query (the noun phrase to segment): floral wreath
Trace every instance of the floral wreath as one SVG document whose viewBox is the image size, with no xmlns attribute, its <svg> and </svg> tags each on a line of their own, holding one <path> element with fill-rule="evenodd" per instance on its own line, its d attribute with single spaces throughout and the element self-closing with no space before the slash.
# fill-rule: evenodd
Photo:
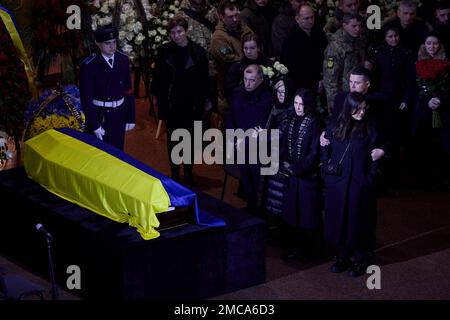
<svg viewBox="0 0 450 320">
<path fill-rule="evenodd" d="M 92 23 L 91 27 L 94 31 L 100 26 L 112 24 L 118 24 L 118 42 L 121 51 L 128 55 L 132 64 L 135 66 L 139 64 L 139 59 L 146 56 L 146 49 L 148 49 L 150 58 L 155 57 L 160 46 L 168 41 L 169 36 L 167 31 L 168 19 L 172 18 L 178 11 L 180 6 L 180 1 L 161 1 L 150 4 L 150 0 L 108 0 L 97 0 L 92 4 L 96 10 L 96 13 L 92 15 Z M 147 44 L 148 48 L 142 46 Z"/>
<path fill-rule="evenodd" d="M 63 88 L 58 88 L 51 90 L 46 90 L 38 100 L 34 100 L 30 102 L 25 112 L 24 118 L 25 126 L 25 131 L 24 136 L 25 140 L 29 139 L 49 129 L 56 128 L 69 127 L 79 131 L 84 131 L 85 116 L 81 108 L 80 96 L 78 88 L 73 85 L 69 85 Z"/>
</svg>

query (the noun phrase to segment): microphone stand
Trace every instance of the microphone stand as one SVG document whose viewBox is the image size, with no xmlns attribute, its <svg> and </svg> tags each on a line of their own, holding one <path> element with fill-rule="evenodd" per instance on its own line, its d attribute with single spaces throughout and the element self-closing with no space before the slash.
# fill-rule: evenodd
<svg viewBox="0 0 450 320">
<path fill-rule="evenodd" d="M 59 298 L 58 295 L 58 290 L 56 284 L 54 273 L 53 263 L 51 251 L 51 238 L 47 236 L 46 237 L 48 253 L 48 263 L 50 275 L 51 282 L 52 288 L 52 300 L 56 300 Z"/>
</svg>

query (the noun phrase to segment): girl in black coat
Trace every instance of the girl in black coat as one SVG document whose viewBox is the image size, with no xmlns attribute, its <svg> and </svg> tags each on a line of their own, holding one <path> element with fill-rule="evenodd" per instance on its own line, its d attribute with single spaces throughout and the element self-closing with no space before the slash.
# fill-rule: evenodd
<svg viewBox="0 0 450 320">
<path fill-rule="evenodd" d="M 371 152 L 376 145 L 377 134 L 375 126 L 366 120 L 367 105 L 362 94 L 355 92 L 348 94 L 342 111 L 335 122 L 330 122 L 326 130 L 325 137 L 330 140 L 330 144 L 322 149 L 322 169 L 325 181 L 325 239 L 332 244 L 337 253 L 337 260 L 331 267 L 331 272 L 342 272 L 350 269 L 350 276 L 359 276 L 365 273 L 367 266 L 372 263 L 375 238 L 376 202 L 374 187 L 374 181 L 378 166 L 378 161 L 372 161 Z"/>
<path fill-rule="evenodd" d="M 293 110 L 289 110 L 287 118 L 281 125 L 280 160 L 280 171 L 287 175 L 283 201 L 282 217 L 285 223 L 284 244 L 286 251 L 282 257 L 287 260 L 307 256 L 312 253 L 313 238 L 316 234 L 320 223 L 320 198 L 318 168 L 319 160 L 319 150 L 320 120 L 312 114 L 315 109 L 315 95 L 310 89 L 299 89 L 295 94 Z"/>
</svg>

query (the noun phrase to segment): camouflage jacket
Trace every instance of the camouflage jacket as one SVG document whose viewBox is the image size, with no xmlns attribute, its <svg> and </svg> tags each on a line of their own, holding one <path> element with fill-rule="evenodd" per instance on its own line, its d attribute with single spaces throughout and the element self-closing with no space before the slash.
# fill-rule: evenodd
<svg viewBox="0 0 450 320">
<path fill-rule="evenodd" d="M 351 70 L 355 67 L 364 62 L 366 58 L 366 44 L 364 40 L 360 38 L 354 38 L 345 32 L 341 27 L 332 37 L 325 51 L 323 67 L 323 77 L 328 103 L 329 110 L 331 110 L 336 93 L 340 91 L 348 91 L 349 89 L 348 83 Z"/>
<path fill-rule="evenodd" d="M 211 41 L 211 52 L 215 60 L 217 66 L 218 84 L 220 93 L 223 94 L 223 88 L 224 78 L 232 63 L 240 60 L 242 55 L 241 41 L 242 37 L 253 32 L 250 28 L 242 24 L 240 32 L 235 32 L 235 34 L 230 33 L 224 26 L 223 22 L 219 22 L 214 33 L 213 33 Z"/>
</svg>

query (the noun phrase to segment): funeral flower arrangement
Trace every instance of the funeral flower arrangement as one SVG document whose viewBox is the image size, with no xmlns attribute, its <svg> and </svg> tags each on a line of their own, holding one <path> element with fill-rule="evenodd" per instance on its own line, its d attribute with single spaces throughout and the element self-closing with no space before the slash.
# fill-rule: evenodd
<svg viewBox="0 0 450 320">
<path fill-rule="evenodd" d="M 164 43 L 168 41 L 168 33 L 167 28 L 168 20 L 176 14 L 180 5 L 180 1 L 164 1 L 160 8 L 155 2 L 151 4 L 149 0 L 96 0 L 91 4 L 97 10 L 92 16 L 92 30 L 94 31 L 100 26 L 112 24 L 118 26 L 119 35 L 118 38 L 119 41 L 118 46 L 120 50 L 129 56 L 131 63 L 135 66 L 139 64 L 139 59 L 144 57 L 146 53 L 144 46 L 148 46 L 148 53 L 150 58 L 155 56 L 159 47 Z M 116 17 L 120 18 L 116 21 Z"/>
<path fill-rule="evenodd" d="M 435 95 L 447 94 L 450 90 L 450 61 L 437 59 L 425 59 L 417 62 L 416 65 L 417 82 L 420 89 L 420 94 Z M 442 126 L 440 116 L 438 111 L 434 110 L 432 112 L 432 128 L 438 128 Z"/>
<path fill-rule="evenodd" d="M 163 44 L 169 41 L 169 36 L 167 28 L 168 20 L 174 17 L 179 10 L 180 6 L 180 1 L 176 0 L 171 5 L 170 1 L 165 2 L 158 12 L 151 18 L 150 23 L 150 29 L 148 33 L 150 42 L 149 44 L 151 49 L 152 57 L 156 56 L 159 47 Z"/>
<path fill-rule="evenodd" d="M 5 160 L 9 160 L 13 158 L 13 154 L 8 148 L 7 140 L 10 139 L 11 139 L 4 131 L 0 131 L 0 167 L 7 161 Z"/>
<path fill-rule="evenodd" d="M 275 61 L 273 65 L 274 66 L 261 66 L 263 73 L 269 80 L 270 85 L 273 85 L 277 83 L 282 77 L 288 73 L 288 68 L 284 65 L 277 61 Z"/>
<path fill-rule="evenodd" d="M 79 91 L 77 87 L 73 85 L 69 85 L 63 88 L 51 89 L 46 90 L 38 99 L 30 102 L 25 112 L 24 118 L 25 126 L 25 138 L 26 140 L 47 130 L 55 128 L 69 127 L 80 131 L 84 131 L 85 116 L 81 107 Z"/>
<path fill-rule="evenodd" d="M 134 0 L 96 0 L 92 5 L 97 9 L 96 13 L 91 16 L 92 20 L 92 30 L 94 31 L 100 26 L 113 24 L 118 26 L 119 35 L 118 38 L 118 46 L 121 51 L 128 55 L 130 60 L 133 65 L 137 64 L 138 59 L 144 55 L 143 42 L 146 38 L 143 25 L 152 18 L 152 5 L 150 5 L 149 0 L 140 0 L 139 4 Z M 119 17 L 119 21 L 114 21 L 115 17 Z M 153 4 L 154 9 L 157 4 Z M 142 8 L 137 6 L 142 4 Z M 143 9 L 143 14 L 140 9 Z"/>
</svg>

